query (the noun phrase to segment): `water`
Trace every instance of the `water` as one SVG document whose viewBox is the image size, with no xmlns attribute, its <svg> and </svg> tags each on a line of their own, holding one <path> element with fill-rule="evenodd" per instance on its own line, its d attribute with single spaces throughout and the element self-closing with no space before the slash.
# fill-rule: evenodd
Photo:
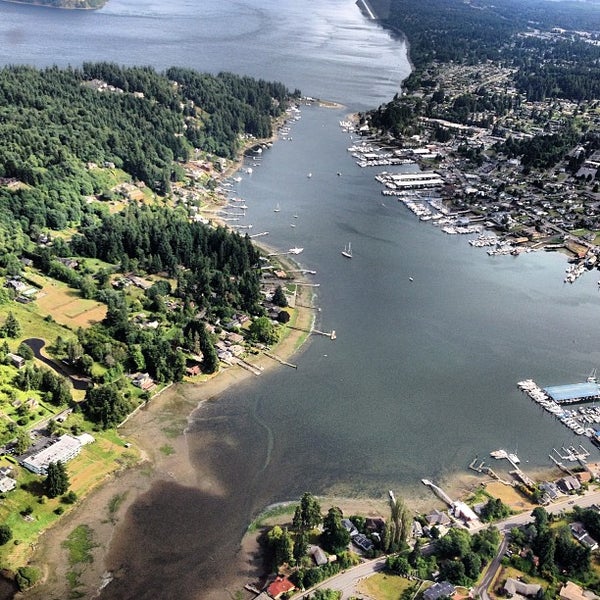
<svg viewBox="0 0 600 600">
<path fill-rule="evenodd" d="M 134 504 L 112 542 L 108 566 L 118 574 L 102 598 L 217 598 L 239 568 L 234 559 L 241 535 L 253 515 L 270 502 L 297 497 L 304 491 L 383 495 L 390 489 L 414 496 L 425 495 L 421 477 L 447 482 L 464 472 L 471 459 L 501 447 L 518 452 L 528 469 L 546 467 L 551 447 L 574 442 L 568 431 L 516 390 L 516 382 L 529 376 L 546 385 L 583 380 L 600 361 L 597 339 L 598 292 L 590 274 L 571 286 L 563 285 L 564 257 L 542 253 L 494 258 L 416 218 L 394 199 L 382 197 L 372 169 L 359 169 L 345 148 L 353 142 L 337 125 L 349 109 L 311 108 L 292 127 L 293 142 L 278 141 L 236 188 L 249 205 L 248 218 L 256 232 L 269 230 L 268 243 L 284 249 L 297 245 L 306 249 L 298 258 L 304 267 L 318 270 L 318 326 L 338 331 L 337 341 L 318 337 L 295 359 L 299 370 L 280 368 L 227 392 L 194 413 L 187 436 L 190 455 L 200 472 L 214 472 L 224 493 L 218 495 L 170 482 L 161 482 Z M 282 81 L 311 95 L 342 102 L 354 111 L 375 106 L 392 97 L 408 70 L 403 44 L 363 18 L 350 0 L 292 2 L 287 0 L 220 2 L 111 0 L 102 11 L 73 13 L 0 3 L 0 60 L 6 63 L 79 65 L 84 60 L 110 60 L 125 64 L 185 65 L 212 72 L 227 70 Z M 339 253 L 351 241 L 355 257 L 350 262 Z"/>
<path fill-rule="evenodd" d="M 342 102 L 350 102 L 354 108 L 370 108 L 392 97 L 409 71 L 403 44 L 396 42 L 374 23 L 364 19 L 352 0 L 306 0 L 300 3 L 289 0 L 262 0 L 260 4 L 246 0 L 230 1 L 208 0 L 200 2 L 193 0 L 110 0 L 101 11 L 62 11 L 0 2 L 0 63 L 9 64 L 15 62 L 43 66 L 55 64 L 76 66 L 85 61 L 109 61 L 130 65 L 149 64 L 161 70 L 174 65 L 191 67 L 210 72 L 229 71 L 282 82 L 307 94 Z"/>
</svg>

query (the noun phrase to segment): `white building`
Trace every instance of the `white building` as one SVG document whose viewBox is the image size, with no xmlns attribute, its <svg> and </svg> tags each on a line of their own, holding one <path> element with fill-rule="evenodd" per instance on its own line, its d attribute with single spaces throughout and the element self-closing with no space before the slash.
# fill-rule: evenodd
<svg viewBox="0 0 600 600">
<path fill-rule="evenodd" d="M 30 456 L 23 461 L 22 465 L 29 470 L 37 474 L 42 475 L 47 474 L 48 465 L 52 462 L 60 462 L 65 463 L 79 454 L 82 446 L 80 441 L 68 435 L 61 435 L 53 444 Z"/>
</svg>

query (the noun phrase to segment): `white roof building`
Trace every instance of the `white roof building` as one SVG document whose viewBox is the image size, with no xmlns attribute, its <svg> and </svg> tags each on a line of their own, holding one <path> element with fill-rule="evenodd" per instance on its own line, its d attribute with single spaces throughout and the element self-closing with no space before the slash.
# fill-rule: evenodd
<svg viewBox="0 0 600 600">
<path fill-rule="evenodd" d="M 48 465 L 52 462 L 61 462 L 65 463 L 79 454 L 82 446 L 80 441 L 68 435 L 61 435 L 53 444 L 30 456 L 23 461 L 22 465 L 29 470 L 37 474 L 47 474 Z"/>
</svg>

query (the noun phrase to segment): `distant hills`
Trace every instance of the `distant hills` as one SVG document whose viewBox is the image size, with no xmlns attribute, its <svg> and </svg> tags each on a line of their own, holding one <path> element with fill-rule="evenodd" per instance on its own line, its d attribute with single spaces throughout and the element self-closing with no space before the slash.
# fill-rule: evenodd
<svg viewBox="0 0 600 600">
<path fill-rule="evenodd" d="M 67 9 L 97 9 L 101 8 L 106 4 L 107 0 L 4 0 L 7 1 L 12 1 L 20 3 Z"/>
</svg>

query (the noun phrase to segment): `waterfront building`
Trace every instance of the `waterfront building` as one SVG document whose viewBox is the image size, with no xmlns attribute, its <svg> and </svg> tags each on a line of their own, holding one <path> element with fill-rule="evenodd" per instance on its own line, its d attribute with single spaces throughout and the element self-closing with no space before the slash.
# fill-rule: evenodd
<svg viewBox="0 0 600 600">
<path fill-rule="evenodd" d="M 29 456 L 23 460 L 21 464 L 30 471 L 39 475 L 46 475 L 48 466 L 51 462 L 61 462 L 66 463 L 80 453 L 82 445 L 81 441 L 68 435 L 62 435 L 54 442 L 36 453 Z"/>
</svg>

